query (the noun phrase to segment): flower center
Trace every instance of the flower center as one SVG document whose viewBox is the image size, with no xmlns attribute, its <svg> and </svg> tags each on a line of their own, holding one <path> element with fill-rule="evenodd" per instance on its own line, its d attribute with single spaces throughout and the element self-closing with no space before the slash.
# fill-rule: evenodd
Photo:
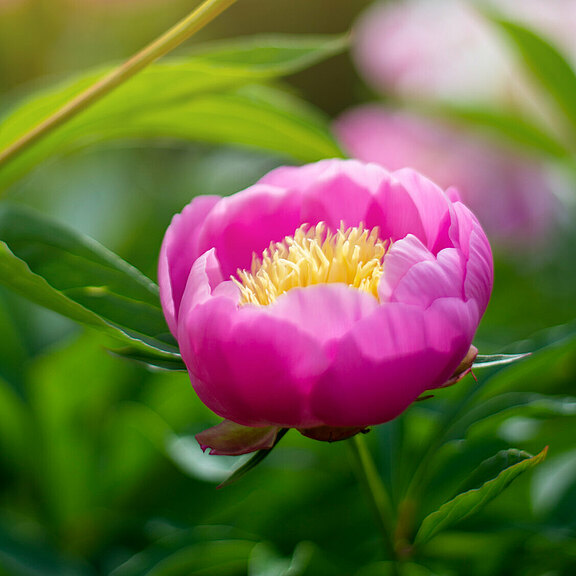
<svg viewBox="0 0 576 576">
<path fill-rule="evenodd" d="M 271 243 L 259 259 L 254 253 L 250 271 L 238 269 L 237 278 L 231 277 L 241 291 L 241 304 L 269 305 L 282 294 L 294 288 L 327 283 L 343 283 L 371 294 L 378 300 L 378 284 L 383 272 L 383 258 L 392 243 L 380 240 L 378 228 L 367 230 L 362 226 L 346 228 L 342 225 L 338 231 L 334 233 L 327 229 L 326 224 L 322 222 L 314 226 L 305 224 L 298 228 L 293 236 L 287 236 L 281 242 Z"/>
</svg>

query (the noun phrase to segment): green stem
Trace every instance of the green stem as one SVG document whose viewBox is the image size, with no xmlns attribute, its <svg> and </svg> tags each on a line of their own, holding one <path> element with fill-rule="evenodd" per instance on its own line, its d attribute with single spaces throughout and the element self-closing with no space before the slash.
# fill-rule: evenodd
<svg viewBox="0 0 576 576">
<path fill-rule="evenodd" d="M 378 524 L 383 536 L 385 547 L 390 559 L 396 564 L 397 556 L 394 541 L 394 514 L 391 500 L 382 482 L 370 453 L 366 444 L 365 437 L 361 434 L 357 434 L 348 441 L 355 464 L 354 468 L 366 490 L 370 498 L 376 517 Z"/>
<path fill-rule="evenodd" d="M 0 154 L 0 168 L 24 152 L 31 146 L 74 117 L 79 113 L 102 98 L 156 60 L 173 50 L 210 22 L 237 0 L 206 0 L 201 5 L 178 23 L 142 50 L 67 103 L 60 109 L 41 122 L 6 148 Z"/>
</svg>

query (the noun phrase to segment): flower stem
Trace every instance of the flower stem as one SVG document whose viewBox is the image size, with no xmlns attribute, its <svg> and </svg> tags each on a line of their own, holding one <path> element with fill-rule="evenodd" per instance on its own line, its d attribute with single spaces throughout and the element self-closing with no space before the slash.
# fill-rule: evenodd
<svg viewBox="0 0 576 576">
<path fill-rule="evenodd" d="M 380 529 L 382 533 L 384 542 L 389 559 L 393 561 L 395 566 L 397 558 L 394 541 L 394 513 L 392 503 L 388 493 L 378 473 L 374 462 L 366 444 L 365 437 L 361 434 L 357 434 L 348 441 L 354 461 L 354 468 L 361 482 L 364 486 L 370 498 L 376 517 Z M 397 566 L 395 571 L 399 572 Z"/>
<path fill-rule="evenodd" d="M 128 60 L 71 100 L 54 113 L 34 127 L 17 140 L 0 152 L 0 168 L 21 154 L 34 144 L 121 85 L 157 59 L 172 51 L 215 18 L 237 0 L 205 0 L 200 6 L 158 38 Z"/>
</svg>

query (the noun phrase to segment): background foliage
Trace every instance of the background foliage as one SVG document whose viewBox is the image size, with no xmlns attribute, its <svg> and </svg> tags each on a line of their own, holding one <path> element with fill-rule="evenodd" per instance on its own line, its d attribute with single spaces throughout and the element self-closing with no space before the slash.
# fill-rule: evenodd
<svg viewBox="0 0 576 576">
<path fill-rule="evenodd" d="M 272 3 L 242 0 L 177 54 L 149 69 L 15 161 L 1 168 L 0 248 L 0 575 L 229 576 L 370 575 L 394 573 L 386 560 L 370 505 L 357 483 L 345 445 L 313 442 L 291 432 L 259 468 L 225 490 L 215 488 L 238 463 L 232 458 L 202 456 L 192 435 L 218 421 L 196 398 L 185 373 L 154 370 L 121 357 L 130 356 L 170 368 L 182 368 L 173 342 L 166 332 L 153 283 L 159 246 L 170 218 L 197 194 L 229 194 L 249 185 L 274 166 L 343 154 L 330 130 L 331 119 L 349 106 L 376 98 L 355 74 L 344 33 L 367 2 L 285 0 Z M 521 24 L 491 18 L 536 87 L 565 120 L 564 140 L 533 118 L 502 110 L 434 107 L 428 113 L 456 118 L 471 131 L 489 129 L 495 138 L 534 151 L 562 173 L 565 218 L 545 240 L 527 250 L 495 245 L 497 286 L 475 342 L 482 354 L 533 352 L 519 363 L 478 368 L 476 375 L 414 406 L 398 420 L 374 429 L 366 439 L 399 514 L 399 526 L 419 547 L 414 561 L 403 565 L 405 575 L 568 575 L 576 572 L 576 446 L 572 435 L 576 421 L 576 324 L 573 209 L 576 76 L 560 51 Z M 24 0 L 0 7 L 0 85 L 2 89 L 0 147 L 4 146 L 110 66 L 128 56 L 190 9 L 184 1 L 109 2 Z M 536 464 L 545 445 L 548 459 L 500 493 L 512 478 Z M 214 39 L 240 37 L 213 45 Z"/>
</svg>

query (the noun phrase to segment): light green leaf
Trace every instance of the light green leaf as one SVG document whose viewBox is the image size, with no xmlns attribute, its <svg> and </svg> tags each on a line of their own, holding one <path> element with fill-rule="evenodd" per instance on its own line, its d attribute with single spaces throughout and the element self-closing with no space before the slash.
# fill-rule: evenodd
<svg viewBox="0 0 576 576">
<path fill-rule="evenodd" d="M 526 67 L 533 77 L 553 100 L 572 125 L 573 129 L 576 129 L 576 101 L 574 97 L 576 93 L 576 75 L 573 69 L 561 52 L 549 42 L 533 31 L 517 23 L 496 17 L 492 17 L 494 21 L 512 42 L 522 58 Z"/>
<path fill-rule="evenodd" d="M 547 447 L 541 452 L 535 456 L 520 461 L 506 468 L 494 478 L 486 482 L 479 488 L 462 493 L 443 505 L 437 510 L 426 517 L 423 521 L 416 536 L 415 545 L 423 545 L 440 532 L 480 510 L 495 498 L 503 491 L 520 475 L 542 462 L 546 456 Z"/>
<path fill-rule="evenodd" d="M 249 83 L 260 82 L 295 72 L 343 50 L 346 44 L 340 36 L 286 37 L 251 38 L 205 48 L 186 59 L 162 61 L 151 66 L 8 163 L 0 169 L 0 187 L 8 185 L 49 157 L 66 154 L 84 147 L 120 138 L 195 139 L 210 126 L 201 114 L 223 114 L 223 121 L 238 114 L 237 106 L 230 102 L 231 112 L 221 101 L 210 108 L 210 95 L 222 95 Z M 0 150 L 8 146 L 108 72 L 111 67 L 90 71 L 77 78 L 33 96 L 2 119 L 0 123 Z M 311 159 L 340 153 L 326 127 L 310 126 L 310 141 L 297 159 Z M 267 148 L 269 143 L 261 129 L 257 137 L 243 134 L 247 123 L 243 123 L 239 132 L 232 127 L 227 132 L 215 127 L 216 135 L 203 140 L 243 143 Z M 293 106 L 289 117 L 284 114 L 283 125 L 295 122 L 297 130 L 304 131 L 310 119 L 308 113 L 299 118 Z M 283 147 L 276 143 L 270 149 L 292 155 L 300 143 L 288 143 Z M 263 113 L 268 119 L 279 120 L 266 105 L 262 103 Z M 267 128 L 273 135 L 276 129 L 273 121 Z M 324 142 L 321 146 L 316 143 L 321 132 Z"/>
<path fill-rule="evenodd" d="M 444 103 L 422 106 L 418 107 L 420 111 L 427 115 L 444 119 L 449 122 L 477 131 L 481 131 L 500 140 L 550 157 L 562 159 L 567 157 L 571 154 L 566 145 L 544 129 L 536 124 L 529 118 L 518 115 L 515 111 L 456 104 Z"/>
<path fill-rule="evenodd" d="M 522 354 L 507 354 L 485 355 L 477 355 L 473 364 L 473 369 L 491 367 L 509 364 L 513 363 L 526 358 L 530 356 L 530 353 L 526 353 Z"/>
<path fill-rule="evenodd" d="M 34 302 L 79 322 L 101 329 L 133 347 L 161 350 L 164 356 L 177 354 L 177 349 L 166 336 L 167 329 L 159 302 L 157 286 L 133 267 L 94 241 L 25 209 L 3 205 L 0 209 L 0 283 Z"/>
<path fill-rule="evenodd" d="M 268 545 L 264 543 L 259 544 L 253 549 L 250 559 L 248 570 L 248 576 L 302 576 L 306 571 L 312 557 L 315 551 L 314 545 L 309 542 L 300 542 L 296 547 L 291 558 L 285 558 L 280 556 Z"/>
<path fill-rule="evenodd" d="M 200 95 L 172 106 L 149 110 L 141 115 L 126 115 L 122 122 L 107 128 L 105 139 L 126 138 L 166 138 L 215 143 L 237 144 L 268 150 L 302 161 L 314 161 L 329 157 L 342 156 L 341 152 L 327 128 L 328 122 L 320 113 L 298 98 L 272 86 L 249 85 L 238 89 Z"/>
<path fill-rule="evenodd" d="M 478 466 L 475 469 L 460 488 L 459 492 L 466 492 L 470 490 L 478 488 L 508 468 L 525 460 L 529 459 L 533 456 L 527 452 L 512 448 L 510 449 L 502 450 L 493 456 L 485 460 Z"/>
</svg>

